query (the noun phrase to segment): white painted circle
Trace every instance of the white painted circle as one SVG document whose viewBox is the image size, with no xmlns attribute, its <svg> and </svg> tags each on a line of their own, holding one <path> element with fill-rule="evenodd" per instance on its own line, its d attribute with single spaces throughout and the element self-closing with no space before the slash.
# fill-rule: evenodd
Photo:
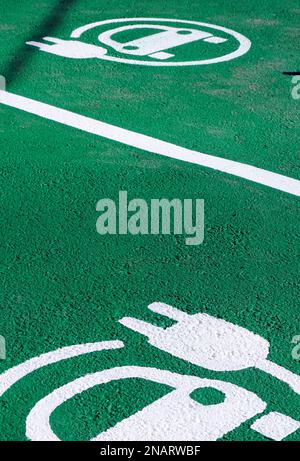
<svg viewBox="0 0 300 461">
<path fill-rule="evenodd" d="M 237 32 L 222 26 L 219 26 L 202 22 L 185 20 L 161 18 L 120 18 L 118 19 L 113 19 L 96 22 L 85 25 L 74 30 L 71 35 L 71 38 L 78 38 L 87 31 L 103 25 L 127 22 L 139 22 L 143 21 L 154 22 L 168 22 L 182 24 L 187 24 L 205 27 L 212 29 L 221 31 L 235 38 L 239 43 L 239 47 L 234 51 L 225 55 L 216 58 L 193 61 L 169 62 L 146 61 L 140 60 L 121 58 L 105 55 L 101 56 L 101 59 L 109 61 L 138 65 L 169 67 L 184 66 L 205 65 L 228 61 L 239 57 L 248 52 L 251 46 L 251 41 L 243 35 Z"/>
</svg>

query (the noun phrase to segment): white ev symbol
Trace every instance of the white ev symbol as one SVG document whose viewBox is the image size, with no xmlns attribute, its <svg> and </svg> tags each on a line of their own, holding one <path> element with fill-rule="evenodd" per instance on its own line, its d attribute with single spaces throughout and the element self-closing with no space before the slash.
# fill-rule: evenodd
<svg viewBox="0 0 300 461">
<path fill-rule="evenodd" d="M 120 27 L 101 33 L 98 38 L 100 42 L 111 47 L 119 52 L 139 56 L 147 56 L 155 59 L 164 60 L 175 56 L 174 54 L 166 53 L 166 50 L 196 41 L 201 40 L 215 44 L 224 42 L 228 40 L 220 37 L 215 37 L 210 33 L 194 29 L 178 28 L 160 25 L 153 25 L 140 24 L 132 26 L 132 25 Z M 147 29 L 162 30 L 162 32 L 153 34 L 142 38 L 127 42 L 121 43 L 111 38 L 114 35 L 126 31 L 136 29 Z"/>
<path fill-rule="evenodd" d="M 266 372 L 289 385 L 293 391 L 300 395 L 300 377 L 286 369 L 267 359 L 269 352 L 269 342 L 263 338 L 244 328 L 206 314 L 189 315 L 163 303 L 153 303 L 147 307 L 154 312 L 168 317 L 176 321 L 175 325 L 165 329 L 160 328 L 134 318 L 124 318 L 120 320 L 123 325 L 148 337 L 150 344 L 175 356 L 207 369 L 217 371 L 235 371 L 251 367 L 255 367 Z"/>
<path fill-rule="evenodd" d="M 166 395 L 97 436 L 92 440 L 103 441 L 174 441 L 190 441 L 217 440 L 240 425 L 263 412 L 267 405 L 255 394 L 241 387 L 224 381 L 207 379 L 175 373 L 162 369 L 137 366 L 120 366 L 83 376 L 58 388 L 37 402 L 29 413 L 26 423 L 26 435 L 32 441 L 58 441 L 59 439 L 52 429 L 50 422 L 52 413 L 62 404 L 79 394 L 93 387 L 118 380 L 141 379 L 167 385 L 174 389 Z M 148 336 L 150 343 L 157 348 L 189 362 L 211 370 L 224 371 L 237 370 L 253 366 L 259 367 L 287 383 L 300 395 L 300 377 L 267 360 L 269 345 L 267 341 L 244 328 L 206 314 L 189 315 L 163 303 L 153 303 L 148 307 L 153 311 L 176 321 L 175 325 L 162 329 L 133 318 L 124 318 L 120 320 L 123 325 Z M 40 368 L 68 359 L 92 352 L 119 349 L 125 345 L 120 341 L 108 341 L 65 347 L 33 358 L 4 372 L 0 377 L 0 397 L 17 382 Z M 291 433 L 300 428 L 300 422 L 278 412 L 272 412 L 259 418 L 250 428 L 275 440 L 281 440 Z M 224 396 L 222 403 L 204 405 L 194 400 L 192 395 L 193 391 L 204 388 L 215 389 Z"/>
<path fill-rule="evenodd" d="M 68 400 L 85 391 L 95 386 L 118 380 L 134 379 L 138 378 L 171 386 L 174 390 L 106 431 L 99 434 L 92 440 L 99 441 L 176 441 L 180 440 L 191 441 L 216 440 L 254 416 L 265 410 L 266 404 L 253 393 L 235 385 L 217 380 L 202 379 L 194 376 L 186 376 L 155 368 L 128 366 L 115 368 L 84 376 L 56 390 L 38 402 L 28 415 L 27 422 L 27 437 L 34 441 L 59 441 L 58 437 L 54 434 L 50 426 L 50 419 L 53 411 Z M 190 394 L 195 390 L 202 388 L 212 388 L 224 393 L 224 402 L 212 405 L 202 405 L 191 398 Z"/>
<path fill-rule="evenodd" d="M 68 58 L 81 59 L 97 58 L 104 60 L 140 65 L 157 66 L 181 66 L 211 64 L 231 60 L 244 54 L 250 49 L 251 43 L 247 38 L 237 32 L 224 27 L 195 21 L 188 21 L 169 19 L 143 18 L 124 18 L 97 22 L 80 27 L 72 32 L 70 41 L 52 37 L 43 37 L 47 43 L 31 41 L 26 44 L 37 47 L 41 51 Z M 175 61 L 177 48 L 195 42 L 202 42 L 207 44 L 208 50 L 212 50 L 232 38 L 231 52 L 219 50 L 221 55 L 207 59 L 197 59 L 193 61 Z M 102 27 L 106 29 L 97 36 L 101 46 L 89 44 L 78 40 L 86 32 L 92 29 Z M 141 37 L 130 41 L 124 42 L 117 40 L 121 34 L 141 30 Z M 123 23 L 124 25 L 106 30 L 108 24 L 116 24 Z M 143 57 L 147 59 L 130 59 L 135 57 L 139 58 Z M 112 50 L 119 55 L 110 54 Z M 198 52 L 201 58 L 201 47 Z M 174 22 L 175 26 L 170 25 Z M 152 33 L 148 34 L 150 29 Z"/>
</svg>

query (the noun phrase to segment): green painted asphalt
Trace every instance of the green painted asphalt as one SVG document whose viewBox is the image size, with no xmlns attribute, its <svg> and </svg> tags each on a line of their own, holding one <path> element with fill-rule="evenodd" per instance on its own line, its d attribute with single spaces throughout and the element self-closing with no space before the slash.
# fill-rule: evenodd
<svg viewBox="0 0 300 461">
<path fill-rule="evenodd" d="M 208 371 L 171 356 L 148 344 L 145 338 L 122 327 L 117 321 L 124 316 L 132 316 L 166 326 L 166 321 L 146 309 L 152 301 L 162 301 L 190 313 L 204 312 L 243 326 L 270 341 L 270 359 L 300 375 L 300 363 L 292 358 L 292 337 L 300 333 L 299 292 L 299 201 L 296 197 L 218 172 L 141 151 L 0 105 L 1 158 L 0 163 L 0 334 L 7 339 L 7 359 L 0 362 L 2 372 L 34 356 L 68 345 L 115 339 L 124 341 L 125 349 L 91 354 L 47 367 L 21 380 L 0 399 L 0 440 L 26 440 L 25 423 L 27 415 L 36 402 L 58 387 L 86 374 L 119 365 L 151 366 L 185 374 L 228 381 L 254 392 L 268 404 L 267 411 L 279 411 L 300 421 L 300 398 L 284 384 L 256 369 L 224 373 Z M 242 162 L 299 179 L 299 102 L 291 98 L 291 77 L 282 73 L 299 69 L 299 6 L 296 1 L 267 0 L 260 4 L 253 0 L 238 4 L 234 1 L 128 1 L 100 1 L 83 0 L 59 2 L 30 0 L 19 5 L 9 0 L 1 17 L 0 36 L 0 74 L 6 76 L 9 91 L 125 128 L 206 153 Z M 50 36 L 68 39 L 75 28 L 93 21 L 123 17 L 161 17 L 199 21 L 225 26 L 244 34 L 253 43 L 250 51 L 240 58 L 215 65 L 178 68 L 136 66 L 96 60 L 72 60 L 41 52 L 24 44 L 29 40 Z M 96 231 L 96 204 L 102 197 L 117 199 L 120 190 L 127 190 L 129 198 L 200 198 L 205 200 L 205 242 L 197 247 L 185 246 L 185 236 L 126 236 L 99 235 Z M 61 439 L 87 440 L 170 391 L 165 385 L 136 381 L 111 383 L 104 389 L 94 388 L 69 401 L 53 413 L 50 424 Z M 267 440 L 250 429 L 252 419 L 225 436 L 224 440 Z M 286 440 L 300 440 L 299 429 Z M 107 406 L 109 395 L 114 395 L 114 402 Z"/>
</svg>

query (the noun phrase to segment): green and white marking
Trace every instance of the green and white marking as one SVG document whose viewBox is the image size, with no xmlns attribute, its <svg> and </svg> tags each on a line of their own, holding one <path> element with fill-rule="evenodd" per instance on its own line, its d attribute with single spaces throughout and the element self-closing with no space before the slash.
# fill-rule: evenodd
<svg viewBox="0 0 300 461">
<path fill-rule="evenodd" d="M 299 69 L 297 30 L 300 11 L 296 1 L 268 0 L 260 4 L 252 0 L 239 5 L 219 0 L 179 2 L 112 0 L 108 4 L 91 0 L 30 0 L 17 6 L 9 0 L 1 20 L 0 96 L 1 138 L 0 188 L 1 194 L 0 300 L 0 440 L 300 440 L 299 291 L 299 99 L 295 97 L 297 80 L 285 74 Z M 205 233 L 202 245 L 185 246 L 184 235 L 98 235 L 96 203 L 106 196 L 115 201 L 121 191 L 128 191 L 129 199 L 139 197 L 145 200 L 168 198 L 205 199 Z"/>
</svg>

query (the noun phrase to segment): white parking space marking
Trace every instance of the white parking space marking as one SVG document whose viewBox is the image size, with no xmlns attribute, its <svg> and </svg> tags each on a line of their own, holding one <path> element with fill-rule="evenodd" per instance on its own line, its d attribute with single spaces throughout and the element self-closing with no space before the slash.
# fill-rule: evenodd
<svg viewBox="0 0 300 461">
<path fill-rule="evenodd" d="M 6 91 L 0 90 L 0 103 L 41 117 L 50 120 L 99 136 L 145 151 L 209 168 L 232 175 L 291 194 L 296 196 L 300 196 L 300 181 L 286 176 L 255 167 L 250 165 L 206 154 L 192 150 L 148 136 L 131 131 L 81 115 L 47 104 L 31 99 L 20 96 Z"/>
</svg>

